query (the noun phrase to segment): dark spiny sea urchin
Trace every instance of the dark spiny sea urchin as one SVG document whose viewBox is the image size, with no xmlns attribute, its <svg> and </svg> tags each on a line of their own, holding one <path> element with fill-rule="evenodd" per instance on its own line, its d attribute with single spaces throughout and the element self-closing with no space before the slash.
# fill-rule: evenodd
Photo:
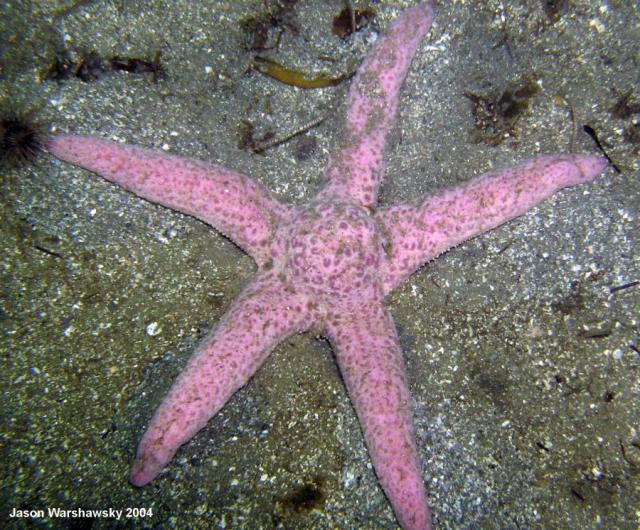
<svg viewBox="0 0 640 530">
<path fill-rule="evenodd" d="M 4 115 L 0 115 L 0 165 L 20 166 L 32 161 L 41 149 L 43 141 L 44 135 L 42 126 L 34 120 L 29 113 L 20 115 L 18 114 L 11 113 Z"/>
</svg>

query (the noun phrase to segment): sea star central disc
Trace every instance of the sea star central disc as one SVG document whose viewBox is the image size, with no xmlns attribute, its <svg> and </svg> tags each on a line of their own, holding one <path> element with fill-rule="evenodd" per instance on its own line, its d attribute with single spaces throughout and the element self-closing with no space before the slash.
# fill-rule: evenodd
<svg viewBox="0 0 640 530">
<path fill-rule="evenodd" d="M 285 238 L 287 250 L 287 259 L 283 272 L 315 294 L 342 299 L 352 296 L 373 284 L 379 283 L 377 271 L 382 245 L 376 223 L 367 211 L 359 205 L 323 200 L 317 200 L 297 212 Z"/>
</svg>

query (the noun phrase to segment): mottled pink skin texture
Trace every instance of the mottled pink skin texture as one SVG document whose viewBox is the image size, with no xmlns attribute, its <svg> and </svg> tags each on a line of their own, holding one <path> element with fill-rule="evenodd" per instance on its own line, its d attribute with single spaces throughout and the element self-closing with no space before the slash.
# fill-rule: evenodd
<svg viewBox="0 0 640 530">
<path fill-rule="evenodd" d="M 140 443 L 129 480 L 140 487 L 157 477 L 181 445 L 191 439 L 240 387 L 248 381 L 278 343 L 291 334 L 314 328 L 329 337 L 347 388 L 359 418 L 376 473 L 402 527 L 409 530 L 432 528 L 414 436 L 407 380 L 394 323 L 383 302 L 387 294 L 423 264 L 454 245 L 516 217 L 564 187 L 592 180 L 603 170 L 604 160 L 593 156 L 564 154 L 542 156 L 510 169 L 484 175 L 458 187 L 406 204 L 374 210 L 383 169 L 383 153 L 386 136 L 395 116 L 399 91 L 416 48 L 430 27 L 433 16 L 431 4 L 422 4 L 403 13 L 369 52 L 349 90 L 345 146 L 331 157 L 326 173 L 328 182 L 317 197 L 304 206 L 292 207 L 277 201 L 263 186 L 242 175 L 223 167 L 90 137 L 58 136 L 48 141 L 47 149 L 59 158 L 92 171 L 142 197 L 199 218 L 228 236 L 256 260 L 259 271 L 208 337 L 200 345 L 158 409 Z"/>
</svg>

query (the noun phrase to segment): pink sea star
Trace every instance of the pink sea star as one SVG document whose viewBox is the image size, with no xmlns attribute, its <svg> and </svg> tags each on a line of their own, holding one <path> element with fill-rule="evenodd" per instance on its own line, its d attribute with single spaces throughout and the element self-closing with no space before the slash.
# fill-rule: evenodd
<svg viewBox="0 0 640 530">
<path fill-rule="evenodd" d="M 158 409 L 140 443 L 129 480 L 140 487 L 157 477 L 181 445 L 190 440 L 263 363 L 272 349 L 287 336 L 313 328 L 330 338 L 348 392 L 357 412 L 378 478 L 403 529 L 430 529 L 431 520 L 414 439 L 408 387 L 394 323 L 384 304 L 386 295 L 423 264 L 456 244 L 520 215 L 561 188 L 593 180 L 604 168 L 604 160 L 595 156 L 564 154 L 542 156 L 510 169 L 484 175 L 456 188 L 404 204 L 374 210 L 383 172 L 383 152 L 387 133 L 395 117 L 399 92 L 416 49 L 430 27 L 433 16 L 432 4 L 426 3 L 408 10 L 392 23 L 386 36 L 377 41 L 358 71 L 349 91 L 345 146 L 330 158 L 325 188 L 307 204 L 295 208 L 280 202 L 258 183 L 228 168 L 89 137 L 53 136 L 46 147 L 54 156 L 92 171 L 142 197 L 199 218 L 229 237 L 257 261 L 258 272 L 208 337 L 202 342 Z"/>
</svg>

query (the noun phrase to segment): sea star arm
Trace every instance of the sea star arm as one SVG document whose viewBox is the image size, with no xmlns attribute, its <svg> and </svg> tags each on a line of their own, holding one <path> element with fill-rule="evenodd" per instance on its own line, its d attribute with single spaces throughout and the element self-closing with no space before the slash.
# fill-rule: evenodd
<svg viewBox="0 0 640 530">
<path fill-rule="evenodd" d="M 320 196 L 331 196 L 358 202 L 365 206 L 374 207 L 383 173 L 383 154 L 387 135 L 397 111 L 399 92 L 419 43 L 430 28 L 433 17 L 433 9 L 430 3 L 425 3 L 407 10 L 392 23 L 386 35 L 375 44 L 358 70 L 349 90 L 347 104 L 348 108 L 345 129 L 345 145 L 331 156 L 325 174 L 328 181 Z"/>
<path fill-rule="evenodd" d="M 262 185 L 239 173 L 217 165 L 167 154 L 138 146 L 126 145 L 98 138 L 68 135 L 59 135 L 49 139 L 46 145 L 48 151 L 58 158 L 94 172 L 145 199 L 193 216 L 211 225 L 236 243 L 262 266 L 270 259 L 268 248 L 276 226 L 287 214 L 289 207 L 276 200 Z"/>
<path fill-rule="evenodd" d="M 431 519 L 417 453 L 410 404 L 410 397 L 398 339 L 392 318 L 380 302 L 358 304 L 328 318 L 326 332 L 336 353 L 336 359 L 352 402 L 356 410 L 376 473 L 399 521 L 404 530 L 426 530 L 431 528 Z"/>
<path fill-rule="evenodd" d="M 131 469 L 130 480 L 133 485 L 142 486 L 154 479 L 171 459 L 179 447 L 191 439 L 220 409 L 235 392 L 246 383 L 267 358 L 272 349 L 289 335 L 306 330 L 313 324 L 312 305 L 302 296 L 293 292 L 273 273 L 263 272 L 246 287 L 213 331 L 199 346 L 157 410 L 139 444 L 136 457 Z"/>
<path fill-rule="evenodd" d="M 376 217 L 382 224 L 390 242 L 389 258 L 383 266 L 381 274 L 385 295 L 392 290 L 424 263 L 459 243 L 497 226 L 524 213 L 562 188 L 593 180 L 604 168 L 606 161 L 599 157 L 587 155 L 558 154 L 542 156 L 525 162 L 515 167 L 482 175 L 460 186 L 422 199 L 417 206 L 403 204 L 381 209 L 376 213 Z"/>
</svg>

